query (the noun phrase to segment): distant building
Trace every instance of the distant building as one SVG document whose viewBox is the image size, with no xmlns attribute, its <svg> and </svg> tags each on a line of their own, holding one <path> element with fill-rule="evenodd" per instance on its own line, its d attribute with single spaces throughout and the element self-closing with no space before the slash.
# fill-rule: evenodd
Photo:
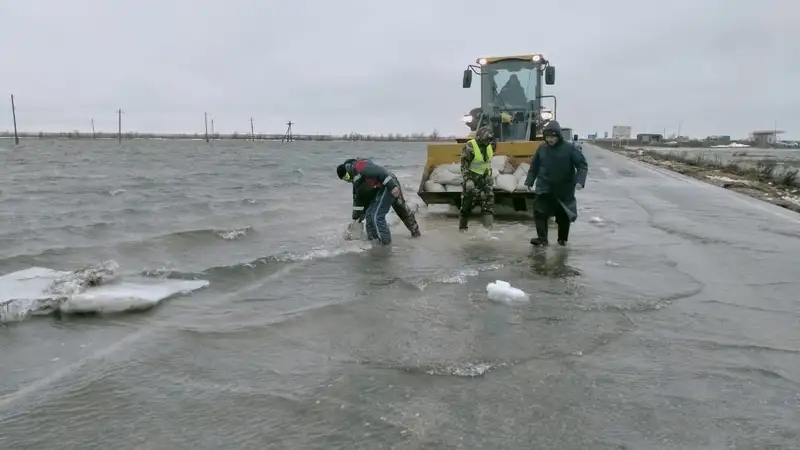
<svg viewBox="0 0 800 450">
<path fill-rule="evenodd" d="M 751 139 L 750 139 L 755 147 L 769 147 L 774 145 L 778 142 L 777 135 L 784 133 L 784 131 L 772 130 L 767 131 L 753 131 L 751 134 Z"/>
<path fill-rule="evenodd" d="M 729 144 L 731 141 L 731 136 L 727 135 L 721 135 L 717 136 L 707 136 L 706 141 L 713 145 L 722 145 Z"/>
<path fill-rule="evenodd" d="M 642 133 L 637 135 L 637 142 L 644 143 L 659 143 L 663 141 L 663 134 L 658 134 Z"/>
</svg>

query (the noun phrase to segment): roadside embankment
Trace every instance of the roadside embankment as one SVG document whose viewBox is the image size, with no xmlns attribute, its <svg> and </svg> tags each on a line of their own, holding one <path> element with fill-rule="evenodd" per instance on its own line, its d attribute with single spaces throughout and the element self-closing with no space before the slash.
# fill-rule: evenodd
<svg viewBox="0 0 800 450">
<path fill-rule="evenodd" d="M 741 193 L 782 207 L 800 213 L 800 168 L 800 161 L 780 161 L 776 158 L 764 158 L 753 161 L 747 159 L 747 149 L 743 149 L 733 155 L 740 158 L 725 158 L 714 156 L 712 152 L 693 152 L 678 149 L 668 150 L 657 150 L 633 147 L 612 147 L 610 142 L 599 141 L 592 144 L 625 156 L 715 185 Z M 775 150 L 776 156 L 782 150 Z"/>
</svg>

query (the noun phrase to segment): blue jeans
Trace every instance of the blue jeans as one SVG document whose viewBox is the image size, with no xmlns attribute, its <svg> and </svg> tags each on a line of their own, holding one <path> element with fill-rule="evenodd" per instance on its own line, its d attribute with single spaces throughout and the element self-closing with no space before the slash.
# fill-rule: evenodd
<svg viewBox="0 0 800 450">
<path fill-rule="evenodd" d="M 395 200 L 395 198 L 388 189 L 382 188 L 376 194 L 374 198 L 368 207 L 365 215 L 367 235 L 370 240 L 377 239 L 381 244 L 386 245 L 391 244 L 391 235 L 390 228 L 386 220 L 386 216 Z"/>
</svg>

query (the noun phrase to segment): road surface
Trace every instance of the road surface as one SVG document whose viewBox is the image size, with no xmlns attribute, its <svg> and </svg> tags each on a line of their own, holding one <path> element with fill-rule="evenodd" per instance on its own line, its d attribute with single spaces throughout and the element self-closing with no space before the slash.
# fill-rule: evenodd
<svg viewBox="0 0 800 450">
<path fill-rule="evenodd" d="M 164 148 L 125 152 L 123 161 L 116 146 L 38 148 L 36 161 L 92 161 L 128 192 L 98 197 L 64 211 L 84 223 L 116 201 L 126 206 L 124 224 L 92 228 L 93 247 L 77 247 L 81 240 L 54 226 L 8 251 L 33 253 L 0 261 L 6 271 L 25 264 L 52 267 L 114 258 L 133 272 L 169 266 L 172 275 L 210 279 L 210 289 L 172 301 L 147 314 L 104 317 L 37 318 L 0 329 L 0 448 L 17 449 L 379 449 L 701 449 L 798 448 L 800 440 L 800 218 L 788 211 L 585 145 L 590 171 L 587 188 L 579 193 L 579 216 L 567 248 L 530 249 L 531 225 L 498 221 L 493 240 L 476 227 L 467 234 L 457 234 L 455 218 L 434 209 L 420 215 L 424 238 L 414 241 L 397 225 L 392 254 L 345 246 L 336 240 L 349 214 L 349 188 L 331 175 L 338 160 L 368 151 L 397 172 L 405 186 L 416 186 L 422 150 L 418 144 L 371 144 L 368 148 L 314 144 L 290 153 L 233 142 L 230 149 L 198 147 L 190 143 L 137 143 Z M 51 186 L 28 178 L 49 172 L 34 165 L 23 175 L 20 160 L 33 153 L 21 152 L 2 166 L 20 171 L 2 177 L 6 200 L 20 216 L 67 204 L 72 187 L 59 185 L 24 209 L 33 193 L 12 197 L 23 186 Z M 528 304 L 508 305 L 489 302 L 484 295 L 487 282 L 503 279 L 531 294 Z M 104 174 L 77 167 L 75 188 L 88 195 Z M 242 237 L 228 238 L 204 230 L 248 227 Z M 308 181 L 292 182 L 291 168 L 298 168 Z M 122 232 L 134 233 L 136 241 L 114 242 Z M 73 248 L 46 250 L 52 242 L 72 244 Z M 156 216 L 150 202 L 171 213 Z M 72 165 L 64 163 L 60 177 L 65 180 Z M 184 174 L 188 157 L 196 174 Z"/>
</svg>

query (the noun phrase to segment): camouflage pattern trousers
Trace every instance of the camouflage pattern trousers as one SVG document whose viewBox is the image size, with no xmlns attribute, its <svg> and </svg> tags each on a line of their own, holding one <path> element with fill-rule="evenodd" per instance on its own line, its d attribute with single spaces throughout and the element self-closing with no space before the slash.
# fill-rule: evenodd
<svg viewBox="0 0 800 450">
<path fill-rule="evenodd" d="M 470 172 L 462 184 L 462 188 L 460 212 L 460 217 L 468 217 L 475 206 L 480 206 L 482 215 L 494 216 L 494 203 L 495 199 L 493 190 L 494 186 L 494 181 L 491 174 L 485 175 L 481 175 Z M 467 181 L 471 181 L 474 186 L 472 189 L 467 189 Z"/>
<path fill-rule="evenodd" d="M 414 213 L 407 204 L 402 188 L 400 188 L 401 194 L 393 203 L 392 207 L 399 218 L 410 232 L 413 237 L 417 237 L 421 235 L 420 229 Z M 394 178 L 397 186 L 400 187 L 400 183 L 395 176 Z"/>
</svg>

